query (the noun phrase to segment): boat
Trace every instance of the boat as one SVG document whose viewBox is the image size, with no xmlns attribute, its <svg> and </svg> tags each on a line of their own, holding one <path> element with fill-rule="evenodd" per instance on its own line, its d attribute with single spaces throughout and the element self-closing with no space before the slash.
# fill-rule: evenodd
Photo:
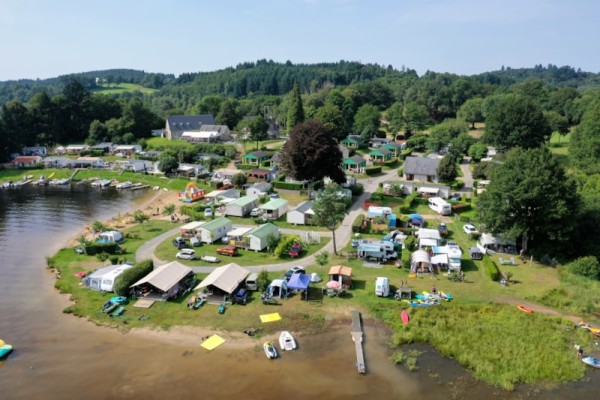
<svg viewBox="0 0 600 400">
<path fill-rule="evenodd" d="M 401 312 L 401 318 L 402 322 L 404 325 L 408 324 L 409 320 L 409 315 L 405 309 L 404 308 Z"/>
<path fill-rule="evenodd" d="M 213 256 L 202 256 L 200 259 L 203 261 L 211 263 L 217 263 L 221 261 L 217 258 L 218 257 Z"/>
<path fill-rule="evenodd" d="M 13 349 L 12 345 L 6 344 L 1 338 L 0 340 L 0 359 L 3 358 L 9 354 Z"/>
<path fill-rule="evenodd" d="M 294 350 L 297 348 L 295 340 L 289 331 L 282 331 L 279 338 L 279 342 L 281 350 L 289 351 Z"/>
<path fill-rule="evenodd" d="M 448 293 L 441 291 L 440 294 L 441 299 L 446 300 L 444 301 L 449 301 L 453 299 L 452 295 Z"/>
<path fill-rule="evenodd" d="M 127 297 L 123 296 L 115 296 L 108 299 L 113 303 L 115 303 L 120 305 L 126 303 L 127 301 Z"/>
<path fill-rule="evenodd" d="M 269 341 L 268 341 L 263 344 L 264 351 L 268 359 L 273 359 L 277 358 L 278 355 L 275 346 Z"/>
<path fill-rule="evenodd" d="M 127 182 L 122 182 L 117 184 L 116 187 L 116 189 L 127 189 L 133 186 L 133 183 L 130 181 L 125 181 Z"/>
<path fill-rule="evenodd" d="M 592 333 L 597 336 L 599 336 L 600 334 L 600 328 L 597 328 L 593 327 L 589 324 L 584 322 L 585 321 L 580 321 L 578 325 L 580 328 L 589 330 Z"/>
<path fill-rule="evenodd" d="M 193 309 L 199 309 L 206 301 L 206 299 L 204 298 L 198 298 L 193 304 Z"/>
<path fill-rule="evenodd" d="M 102 313 L 110 314 L 111 313 L 117 308 L 119 307 L 119 304 L 118 303 L 114 303 L 109 300 L 106 302 L 105 302 L 101 310 Z"/>
<path fill-rule="evenodd" d="M 583 362 L 588 365 L 595 368 L 600 368 L 600 359 L 591 356 L 587 356 L 582 358 L 582 362 Z"/>
<path fill-rule="evenodd" d="M 92 188 L 93 187 L 100 188 L 108 187 L 112 181 L 107 179 L 98 179 L 91 183 Z"/>
<path fill-rule="evenodd" d="M 518 305 L 517 308 L 522 311 L 528 313 L 533 313 L 533 310 L 526 307 L 527 306 L 522 305 Z"/>
</svg>

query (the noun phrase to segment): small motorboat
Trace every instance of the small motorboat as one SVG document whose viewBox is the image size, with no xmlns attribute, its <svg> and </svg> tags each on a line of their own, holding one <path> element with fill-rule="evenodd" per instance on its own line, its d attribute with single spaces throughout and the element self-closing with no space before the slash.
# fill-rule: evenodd
<svg viewBox="0 0 600 400">
<path fill-rule="evenodd" d="M 116 186 L 116 189 L 127 189 L 132 187 L 133 185 L 133 183 L 129 181 L 125 181 L 127 182 L 118 183 Z"/>
<path fill-rule="evenodd" d="M 104 188 L 110 186 L 110 185 L 112 181 L 107 179 L 100 179 L 91 183 L 92 188 L 93 187 L 100 188 Z"/>
<path fill-rule="evenodd" d="M 269 341 L 268 341 L 263 344 L 264 351 L 268 359 L 274 359 L 278 357 L 278 355 L 275 346 Z"/>
<path fill-rule="evenodd" d="M 113 303 L 120 304 L 118 305 L 125 304 L 127 301 L 127 297 L 123 296 L 115 296 L 110 298 L 110 301 Z"/>
<path fill-rule="evenodd" d="M 595 368 L 600 368 L 600 359 L 591 356 L 587 356 L 582 358 L 582 362 L 583 362 L 588 365 Z"/>
<path fill-rule="evenodd" d="M 213 256 L 202 256 L 200 259 L 203 261 L 211 263 L 217 263 L 221 261 L 217 258 L 218 257 Z"/>
<path fill-rule="evenodd" d="M 6 344 L 1 338 L 0 341 L 0 359 L 5 357 L 6 356 L 10 353 L 11 353 L 13 349 L 12 345 L 8 344 Z"/>
<path fill-rule="evenodd" d="M 289 351 L 294 350 L 297 348 L 295 340 L 289 331 L 282 331 L 279 338 L 279 342 L 281 350 Z"/>
</svg>

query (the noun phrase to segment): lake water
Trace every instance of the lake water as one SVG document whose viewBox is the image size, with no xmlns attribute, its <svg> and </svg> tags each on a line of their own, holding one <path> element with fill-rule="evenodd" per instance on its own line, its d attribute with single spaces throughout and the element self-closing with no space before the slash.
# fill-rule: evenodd
<svg viewBox="0 0 600 400">
<path fill-rule="evenodd" d="M 367 398 L 374 399 L 409 398 L 430 399 L 520 399 L 567 399 L 596 398 L 600 371 L 590 371 L 584 381 L 549 389 L 538 389 L 523 385 L 511 394 L 476 381 L 456 363 L 440 356 L 428 346 L 420 346 L 419 371 L 413 374 L 388 362 L 389 331 L 368 321 L 365 328 L 365 349 L 368 373 L 363 377 L 356 372 L 354 351 L 349 332 L 349 324 L 341 324 L 325 334 L 298 338 L 300 349 L 277 360 L 267 360 L 258 341 L 255 349 L 232 350 L 223 348 L 208 352 L 198 346 L 171 345 L 153 339 L 124 334 L 112 329 L 97 327 L 84 320 L 61 312 L 70 302 L 53 288 L 54 276 L 47 271 L 44 257 L 52 254 L 91 222 L 133 209 L 145 194 L 138 192 L 117 193 L 113 190 L 93 190 L 80 185 L 66 188 L 34 187 L 0 191 L 0 337 L 15 347 L 15 351 L 0 365 L 0 399 L 237 399 L 310 399 L 314 398 L 343 399 Z"/>
</svg>

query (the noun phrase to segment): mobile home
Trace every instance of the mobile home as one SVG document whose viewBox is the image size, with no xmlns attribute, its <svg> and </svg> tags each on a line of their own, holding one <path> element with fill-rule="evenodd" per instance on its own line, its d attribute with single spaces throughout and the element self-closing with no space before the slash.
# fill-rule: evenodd
<svg viewBox="0 0 600 400">
<path fill-rule="evenodd" d="M 201 240 L 199 241 L 210 244 L 223 237 L 232 229 L 232 221 L 224 217 L 220 217 L 209 222 L 205 223 L 196 229 L 197 233 L 197 237 Z"/>
<path fill-rule="evenodd" d="M 120 264 L 118 265 L 113 265 L 98 269 L 84 279 L 84 283 L 92 290 L 111 292 L 114 290 L 113 286 L 116 278 L 124 272 L 124 271 L 133 267 L 133 265 L 127 264 Z"/>
<path fill-rule="evenodd" d="M 389 207 L 387 207 L 369 206 L 368 211 L 368 218 L 382 217 L 385 218 L 392 213 L 392 209 Z"/>
<path fill-rule="evenodd" d="M 428 204 L 430 208 L 438 213 L 438 214 L 443 215 L 451 215 L 452 213 L 451 205 L 443 199 L 440 197 L 432 197 L 428 199 Z"/>
</svg>

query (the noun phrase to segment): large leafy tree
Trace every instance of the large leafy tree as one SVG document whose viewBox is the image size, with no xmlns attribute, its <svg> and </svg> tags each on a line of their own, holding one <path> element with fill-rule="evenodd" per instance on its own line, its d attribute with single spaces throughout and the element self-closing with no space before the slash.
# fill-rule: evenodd
<svg viewBox="0 0 600 400">
<path fill-rule="evenodd" d="M 457 114 L 457 117 L 471 124 L 471 128 L 475 130 L 475 123 L 484 121 L 483 113 L 483 109 L 484 101 L 482 98 L 474 98 L 466 101 L 460 108 Z"/>
<path fill-rule="evenodd" d="M 455 156 L 451 152 L 443 157 L 438 166 L 437 171 L 438 179 L 442 182 L 451 182 L 457 177 L 456 160 Z"/>
<path fill-rule="evenodd" d="M 247 127 L 250 132 L 249 137 L 252 140 L 256 142 L 256 147 L 258 151 L 259 146 L 259 142 L 268 138 L 268 131 L 269 125 L 262 116 L 257 116 L 247 121 Z"/>
<path fill-rule="evenodd" d="M 464 121 L 453 119 L 448 119 L 443 122 L 430 128 L 430 133 L 427 145 L 429 149 L 436 152 L 441 150 L 449 145 L 451 141 L 461 134 L 466 134 L 468 130 L 468 126 Z"/>
<path fill-rule="evenodd" d="M 370 139 L 376 135 L 380 126 L 380 113 L 376 106 L 369 104 L 364 104 L 357 111 L 354 118 L 354 124 L 353 128 L 355 134 L 360 135 L 364 139 Z"/>
<path fill-rule="evenodd" d="M 238 124 L 241 118 L 237 111 L 238 101 L 234 99 L 230 98 L 223 100 L 220 106 L 220 109 L 216 117 L 216 121 L 220 124 L 226 125 L 232 129 Z"/>
<path fill-rule="evenodd" d="M 583 116 L 581 123 L 572 133 L 569 151 L 570 151 L 570 158 L 575 166 L 589 174 L 595 174 L 600 173 L 600 100 L 597 100 L 590 106 Z"/>
<path fill-rule="evenodd" d="M 484 136 L 484 140 L 490 144 L 504 150 L 519 146 L 523 148 L 532 148 L 540 146 L 551 132 L 548 122 L 539 105 L 531 98 L 527 96 L 517 95 L 501 95 L 493 101 L 488 104 L 486 112 L 486 128 Z"/>
<path fill-rule="evenodd" d="M 407 137 L 413 134 L 418 131 L 422 130 L 426 128 L 430 120 L 429 115 L 425 106 L 412 102 L 405 105 L 403 111 L 402 117 L 403 121 L 403 128 Z"/>
<path fill-rule="evenodd" d="M 289 105 L 288 112 L 287 110 L 286 127 L 288 132 L 292 131 L 296 125 L 304 122 L 305 116 L 300 90 L 298 83 L 296 82 L 294 85 L 290 94 Z"/>
<path fill-rule="evenodd" d="M 169 150 L 165 150 L 160 154 L 158 167 L 160 171 L 166 174 L 170 174 L 177 170 L 179 163 L 177 158 L 177 154 Z"/>
<path fill-rule="evenodd" d="M 19 100 L 12 100 L 2 106 L 1 110 L 3 130 L 2 147 L 3 159 L 7 160 L 11 151 L 20 151 L 24 145 L 31 145 L 33 140 L 33 133 L 31 130 L 31 117 L 27 108 Z"/>
<path fill-rule="evenodd" d="M 325 104 L 316 111 L 314 118 L 320 121 L 325 127 L 329 129 L 336 140 L 341 141 L 347 136 L 348 132 L 346 129 L 345 122 L 342 114 L 339 108 L 332 104 Z"/>
<path fill-rule="evenodd" d="M 333 243 L 334 253 L 337 254 L 336 240 L 335 235 L 335 229 L 338 223 L 342 221 L 345 215 L 346 205 L 339 200 L 339 195 L 340 187 L 336 184 L 329 184 L 324 190 L 320 192 L 317 198 L 312 205 L 312 209 L 314 213 L 314 220 L 318 225 L 325 226 L 332 231 L 333 239 Z"/>
<path fill-rule="evenodd" d="M 574 210 L 578 209 L 580 201 L 573 181 L 566 176 L 565 172 L 547 148 L 543 148 L 527 149 L 515 148 L 508 153 L 504 163 L 496 166 L 491 172 L 491 182 L 478 201 L 479 218 L 489 231 L 495 234 L 504 234 L 516 238 L 521 237 L 523 249 L 527 249 L 531 240 L 533 247 L 544 245 L 560 245 L 572 235 L 575 227 Z"/>
<path fill-rule="evenodd" d="M 340 183 L 345 182 L 345 175 L 340 167 L 342 160 L 342 155 L 335 140 L 328 129 L 321 122 L 314 120 L 310 120 L 302 124 L 297 125 L 290 134 L 289 140 L 284 144 L 281 154 L 281 165 L 284 172 L 295 179 L 302 180 L 306 180 L 310 182 L 321 179 L 328 176 L 334 181 Z"/>
</svg>

